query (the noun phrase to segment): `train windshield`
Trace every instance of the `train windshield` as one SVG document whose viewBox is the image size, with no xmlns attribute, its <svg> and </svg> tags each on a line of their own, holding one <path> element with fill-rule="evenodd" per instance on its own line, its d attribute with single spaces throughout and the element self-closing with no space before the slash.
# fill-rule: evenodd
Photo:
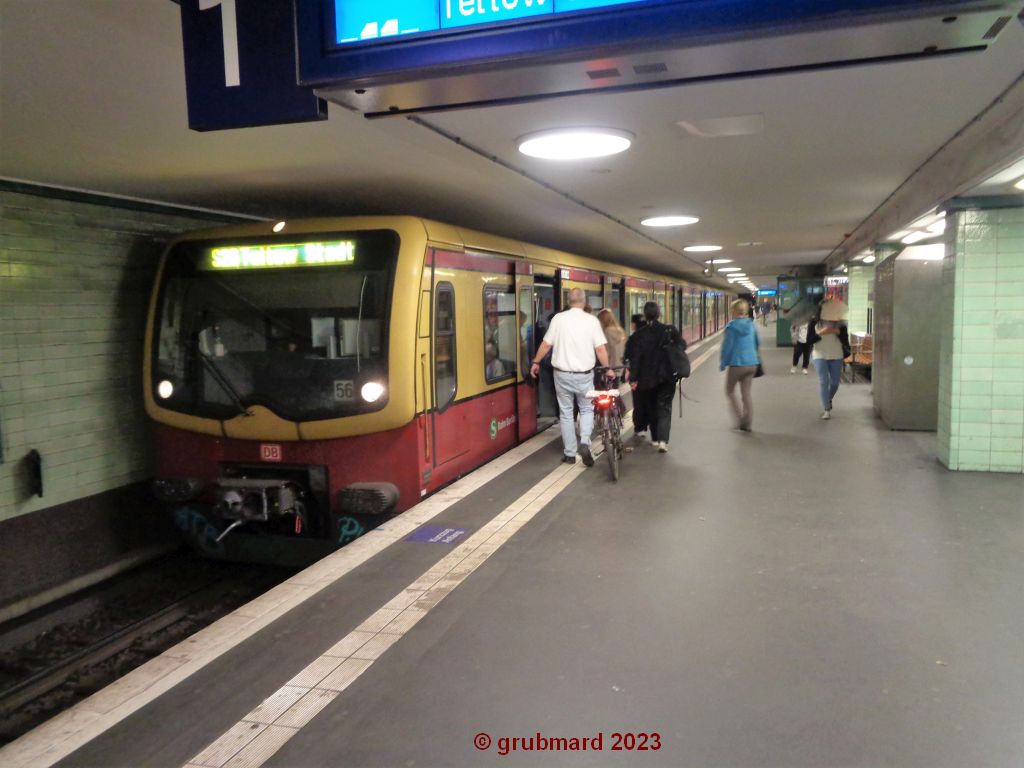
<svg viewBox="0 0 1024 768">
<path fill-rule="evenodd" d="M 163 408 L 211 418 L 230 419 L 254 405 L 263 405 L 282 418 L 297 421 L 319 420 L 370 412 L 382 408 L 388 399 L 387 340 L 393 279 L 399 244 L 397 234 L 389 230 L 298 237 L 179 243 L 167 259 L 155 317 L 152 385 L 155 399 Z"/>
</svg>

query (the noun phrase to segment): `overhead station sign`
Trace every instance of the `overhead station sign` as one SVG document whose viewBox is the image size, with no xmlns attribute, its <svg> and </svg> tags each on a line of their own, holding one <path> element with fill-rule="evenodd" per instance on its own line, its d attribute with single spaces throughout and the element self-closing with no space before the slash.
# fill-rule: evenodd
<svg viewBox="0 0 1024 768">
<path fill-rule="evenodd" d="M 1024 7 L 1024 0 L 713 0 L 295 0 L 299 84 L 313 87 L 317 94 L 370 116 L 501 103 L 609 89 L 623 89 L 931 55 L 985 49 Z"/>
<path fill-rule="evenodd" d="M 460 28 L 539 17 L 551 17 L 557 15 L 613 6 L 621 6 L 647 2 L 652 0 L 384 0 L 335 0 L 335 20 L 336 44 L 343 45 L 381 38 Z"/>
</svg>

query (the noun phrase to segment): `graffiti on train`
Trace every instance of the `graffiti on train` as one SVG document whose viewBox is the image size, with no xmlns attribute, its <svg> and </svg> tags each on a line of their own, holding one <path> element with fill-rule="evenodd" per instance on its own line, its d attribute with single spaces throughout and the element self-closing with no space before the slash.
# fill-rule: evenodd
<svg viewBox="0 0 1024 768">
<path fill-rule="evenodd" d="M 222 542 L 217 541 L 220 531 L 203 513 L 190 507 L 180 507 L 175 512 L 174 516 L 177 527 L 205 554 L 211 556 L 224 556 L 224 546 Z"/>
<path fill-rule="evenodd" d="M 339 519 L 338 524 L 338 543 L 342 545 L 349 543 L 364 534 L 366 530 L 364 526 L 359 521 L 352 517 L 348 516 Z"/>
</svg>

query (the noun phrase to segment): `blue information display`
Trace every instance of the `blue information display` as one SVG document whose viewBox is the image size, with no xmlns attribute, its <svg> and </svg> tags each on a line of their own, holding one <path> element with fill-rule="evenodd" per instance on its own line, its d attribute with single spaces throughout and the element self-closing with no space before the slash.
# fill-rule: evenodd
<svg viewBox="0 0 1024 768">
<path fill-rule="evenodd" d="M 351 108 L 372 115 L 540 97 L 605 88 L 649 87 L 654 83 L 695 81 L 708 78 L 983 49 L 998 29 L 1021 10 L 1019 0 L 693 0 L 295 0 L 300 82 Z M 779 46 L 756 45 L 763 39 L 776 39 Z"/>
<path fill-rule="evenodd" d="M 384 37 L 398 36 L 525 19 L 529 17 L 545 17 L 606 7 L 647 3 L 651 0 L 335 0 L 335 29 L 334 42 L 338 45 L 363 42 Z"/>
</svg>

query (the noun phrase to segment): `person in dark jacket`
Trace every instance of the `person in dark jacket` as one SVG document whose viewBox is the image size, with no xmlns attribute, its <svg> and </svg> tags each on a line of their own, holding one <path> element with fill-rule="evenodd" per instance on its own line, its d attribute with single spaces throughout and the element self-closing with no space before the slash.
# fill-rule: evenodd
<svg viewBox="0 0 1024 768">
<path fill-rule="evenodd" d="M 759 362 L 759 341 L 753 320 L 748 317 L 749 303 L 742 299 L 736 299 L 730 306 L 732 319 L 726 327 L 720 354 L 720 370 L 727 371 L 725 389 L 727 398 L 736 420 L 736 430 L 750 432 L 752 428 L 753 406 L 751 392 L 751 387 Z M 738 383 L 742 400 L 742 406 L 736 401 L 735 389 Z"/>
<path fill-rule="evenodd" d="M 647 302 L 644 307 L 644 317 L 646 324 L 631 337 L 629 348 L 629 363 L 630 385 L 634 394 L 634 403 L 640 405 L 648 421 L 651 432 L 651 443 L 662 453 L 667 453 L 671 426 L 672 404 L 675 392 L 675 380 L 668 368 L 664 346 L 668 339 L 678 339 L 679 333 L 675 327 L 659 322 L 660 308 L 656 302 Z"/>
<path fill-rule="evenodd" d="M 644 411 L 641 399 L 634 395 L 632 399 L 632 421 L 634 429 L 634 444 L 639 444 L 643 439 L 642 433 L 646 432 L 649 425 L 647 415 Z M 645 322 L 642 314 L 633 314 L 631 318 L 631 332 L 624 349 L 623 358 L 623 364 L 626 368 L 624 378 L 627 383 L 630 377 L 629 372 L 637 331 L 644 326 Z"/>
</svg>

